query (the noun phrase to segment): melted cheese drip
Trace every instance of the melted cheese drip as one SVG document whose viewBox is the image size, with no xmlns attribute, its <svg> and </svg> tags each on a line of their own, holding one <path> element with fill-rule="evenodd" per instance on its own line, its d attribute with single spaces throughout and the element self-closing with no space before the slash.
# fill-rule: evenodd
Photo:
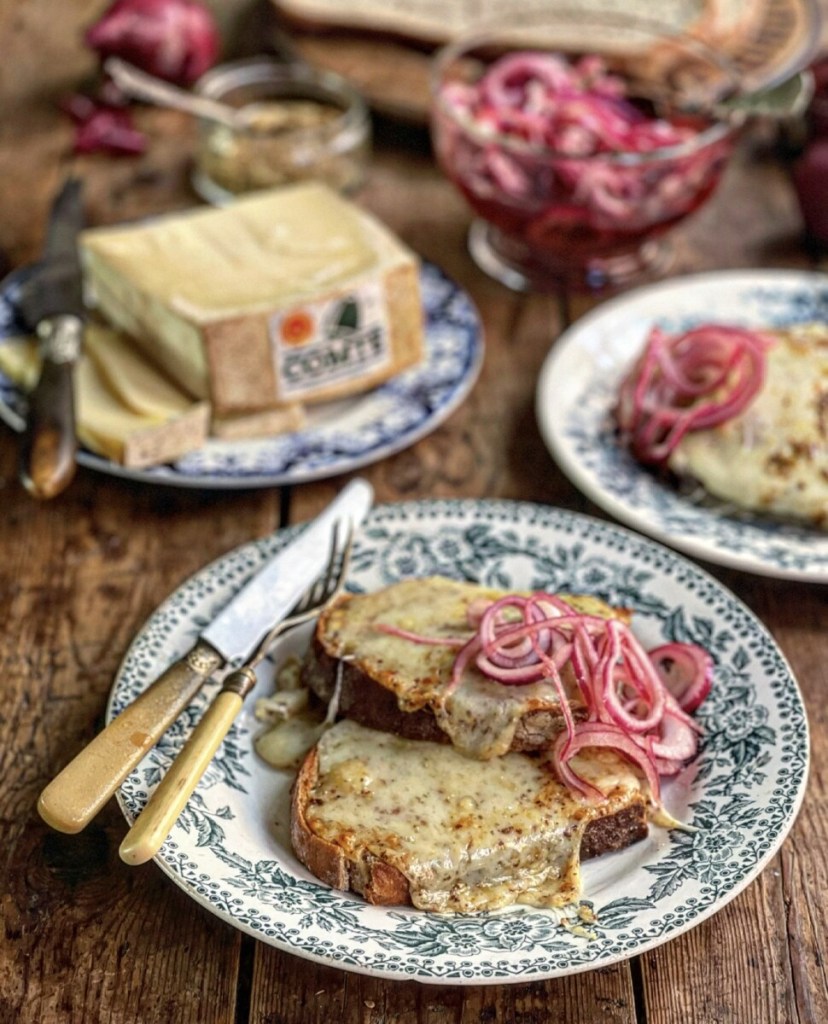
<svg viewBox="0 0 828 1024">
<path fill-rule="evenodd" d="M 671 457 L 670 466 L 677 474 L 693 476 L 714 496 L 748 509 L 806 519 L 828 528 L 828 334 L 824 325 L 804 325 L 777 335 L 777 340 L 768 353 L 765 387 L 744 413 L 717 427 L 687 434 Z"/>
<path fill-rule="evenodd" d="M 469 638 L 472 634 L 467 615 L 469 605 L 478 598 L 497 599 L 504 592 L 442 578 L 406 580 L 373 594 L 357 596 L 328 613 L 323 639 L 330 653 L 350 661 L 395 694 L 401 709 L 410 712 L 431 706 L 442 730 L 449 736 L 453 745 L 472 757 L 487 758 L 503 755 L 510 749 L 518 723 L 530 712 L 544 711 L 557 718 L 561 712 L 555 688 L 544 682 L 519 686 L 506 686 L 489 679 L 473 666 L 467 668 L 462 683 L 444 703 L 443 697 L 457 652 L 457 648 L 425 645 L 385 633 L 375 628 L 379 622 L 422 635 Z M 608 617 L 612 612 L 600 599 L 574 597 L 569 601 L 577 609 Z M 570 680 L 567 691 L 572 701 L 580 703 L 574 682 Z"/>
<path fill-rule="evenodd" d="M 591 819 L 613 813 L 630 804 L 640 793 L 639 782 L 627 763 L 606 750 L 572 759 L 575 770 L 605 791 L 608 800 L 598 807 L 583 804 L 565 789 L 542 759 L 514 753 L 482 763 L 466 757 L 449 746 L 406 740 L 343 720 L 322 736 L 319 745 L 319 777 L 305 816 L 315 834 L 341 847 L 352 861 L 374 855 L 398 869 L 408 880 L 415 907 L 438 912 L 488 910 L 519 903 L 540 907 L 560 907 L 573 903 L 581 893 L 579 851 L 584 829 Z"/>
</svg>

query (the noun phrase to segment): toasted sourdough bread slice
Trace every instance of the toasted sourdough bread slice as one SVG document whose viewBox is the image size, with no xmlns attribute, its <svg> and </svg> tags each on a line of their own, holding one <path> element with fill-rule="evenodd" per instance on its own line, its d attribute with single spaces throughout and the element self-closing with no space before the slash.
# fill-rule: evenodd
<svg viewBox="0 0 828 1024">
<path fill-rule="evenodd" d="M 403 581 L 367 595 L 345 595 L 321 614 L 302 668 L 303 683 L 324 700 L 329 701 L 338 685 L 338 714 L 367 726 L 412 739 L 449 742 L 468 755 L 482 759 L 511 752 L 542 749 L 564 725 L 556 690 L 546 682 L 508 687 L 488 679 L 473 666 L 465 671 L 462 683 L 446 701 L 443 697 L 457 652 L 455 647 L 422 644 L 380 631 L 380 623 L 428 636 L 471 637 L 467 611 L 475 600 L 500 598 L 505 592 L 440 577 Z M 603 617 L 615 616 L 629 621 L 627 610 L 614 609 L 596 597 L 566 597 L 574 609 Z M 565 677 L 570 704 L 576 717 L 584 711 L 573 679 Z"/>
<path fill-rule="evenodd" d="M 639 781 L 627 762 L 610 751 L 586 751 L 572 759 L 577 772 L 604 790 L 606 801 L 591 806 L 580 801 L 560 783 L 542 756 L 514 753 L 483 762 L 466 757 L 448 745 L 406 739 L 343 720 L 327 731 L 305 760 L 292 788 L 291 838 L 296 856 L 317 878 L 339 890 L 359 892 L 370 904 L 412 906 L 438 912 L 488 910 L 517 903 L 549 907 L 570 905 L 580 894 L 580 859 L 620 849 L 647 836 L 646 803 Z"/>
</svg>

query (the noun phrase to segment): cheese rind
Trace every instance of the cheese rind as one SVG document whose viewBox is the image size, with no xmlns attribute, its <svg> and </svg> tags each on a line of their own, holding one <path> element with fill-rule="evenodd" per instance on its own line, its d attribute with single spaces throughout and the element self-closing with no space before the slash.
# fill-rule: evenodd
<svg viewBox="0 0 828 1024">
<path fill-rule="evenodd" d="M 220 417 L 214 416 L 211 423 L 211 433 L 214 437 L 229 441 L 269 437 L 292 431 L 300 430 L 306 425 L 307 419 L 304 408 L 298 403 L 286 403 L 285 405 L 247 413 L 241 413 Z"/>
<path fill-rule="evenodd" d="M 423 319 L 417 258 L 380 222 L 321 184 L 311 183 L 256 194 L 221 209 L 188 211 L 136 225 L 93 229 L 82 234 L 81 249 L 88 281 L 99 309 L 108 320 L 134 336 L 180 385 L 197 398 L 210 398 L 218 415 L 264 408 L 288 400 L 317 402 L 367 389 L 421 360 L 423 348 Z"/>
</svg>

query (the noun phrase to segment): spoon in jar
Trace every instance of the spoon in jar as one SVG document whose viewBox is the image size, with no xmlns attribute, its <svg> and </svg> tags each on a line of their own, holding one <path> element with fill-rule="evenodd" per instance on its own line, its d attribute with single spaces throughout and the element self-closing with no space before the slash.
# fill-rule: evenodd
<svg viewBox="0 0 828 1024">
<path fill-rule="evenodd" d="M 149 74 L 116 57 L 109 57 L 104 64 L 104 70 L 124 93 L 159 106 L 180 110 L 201 118 L 217 122 L 236 129 L 244 122 L 244 117 L 239 109 L 206 97 L 195 94 Z"/>
</svg>

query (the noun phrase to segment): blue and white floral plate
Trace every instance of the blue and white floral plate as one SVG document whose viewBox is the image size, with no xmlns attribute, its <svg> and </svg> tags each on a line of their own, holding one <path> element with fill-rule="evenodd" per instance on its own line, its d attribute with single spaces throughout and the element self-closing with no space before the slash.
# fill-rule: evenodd
<svg viewBox="0 0 828 1024">
<path fill-rule="evenodd" d="M 687 495 L 641 467 L 615 439 L 612 414 L 619 383 L 640 352 L 654 323 L 674 332 L 708 320 L 749 326 L 780 327 L 796 323 L 828 320 L 828 277 L 813 272 L 764 271 L 724 271 L 675 279 L 639 289 L 607 301 L 575 323 L 552 347 L 538 380 L 535 412 L 546 444 L 557 463 L 583 493 L 612 516 L 695 557 L 756 574 L 821 583 L 828 583 L 828 531 L 741 512 L 697 491 Z"/>
<path fill-rule="evenodd" d="M 421 280 L 425 319 L 426 361 L 362 396 L 309 408 L 307 425 L 301 430 L 272 438 L 238 441 L 211 440 L 201 449 L 185 456 L 173 464 L 141 470 L 129 469 L 86 450 L 79 452 L 78 463 L 108 474 L 149 483 L 209 489 L 235 489 L 296 484 L 348 472 L 380 460 L 410 446 L 438 427 L 465 399 L 477 379 L 483 360 L 483 338 L 478 314 L 468 295 L 432 264 L 422 265 Z M 0 373 L 0 419 L 16 430 L 24 428 L 25 399 L 13 384 Z M 23 333 L 15 315 L 16 280 L 13 274 L 0 294 L 0 339 Z"/>
<path fill-rule="evenodd" d="M 293 856 L 288 837 L 290 775 L 270 769 L 253 754 L 253 738 L 260 727 L 251 713 L 256 697 L 272 692 L 274 664 L 266 663 L 240 717 L 156 860 L 163 870 L 196 901 L 232 925 L 272 945 L 308 959 L 376 976 L 455 984 L 506 983 L 559 976 L 604 966 L 640 953 L 677 936 L 714 914 L 754 879 L 777 850 L 794 821 L 805 788 L 809 750 L 807 725 L 801 696 L 783 655 L 757 618 L 716 580 L 675 552 L 619 527 L 547 507 L 503 501 L 427 501 L 384 506 L 374 511 L 357 539 L 349 586 L 365 592 L 402 579 L 436 573 L 506 588 L 549 588 L 597 594 L 608 601 L 635 609 L 634 630 L 649 647 L 675 638 L 703 643 L 716 661 L 716 685 L 698 715 L 705 732 L 699 760 L 666 785 L 666 806 L 695 831 L 667 831 L 653 827 L 648 839 L 623 852 L 608 855 L 585 865 L 583 901 L 598 917 L 587 938 L 578 918 L 522 907 L 492 913 L 440 916 L 405 908 L 372 908 L 357 897 L 331 890 L 312 877 Z M 188 580 L 147 622 L 128 651 L 110 697 L 109 719 L 135 698 L 166 665 L 190 647 L 199 630 L 260 564 L 295 535 L 295 528 L 234 551 Z M 127 819 L 134 819 L 207 703 L 204 692 L 125 782 L 118 797 Z M 304 648 L 309 633 L 296 631 L 276 653 L 275 660 Z"/>
</svg>

